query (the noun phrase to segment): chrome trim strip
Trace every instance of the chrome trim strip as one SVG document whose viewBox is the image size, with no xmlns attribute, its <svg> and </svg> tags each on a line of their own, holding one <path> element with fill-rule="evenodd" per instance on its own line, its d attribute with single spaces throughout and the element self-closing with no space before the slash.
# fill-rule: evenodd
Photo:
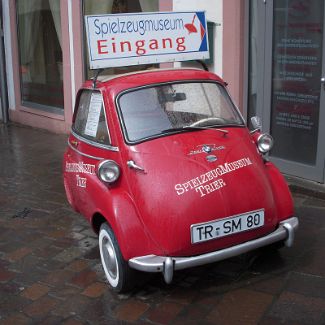
<svg viewBox="0 0 325 325">
<path fill-rule="evenodd" d="M 106 158 L 102 158 L 93 156 L 83 153 L 75 148 L 70 142 L 68 139 L 68 146 L 73 150 L 79 154 L 85 157 L 97 160 L 102 160 Z"/>
<path fill-rule="evenodd" d="M 140 271 L 149 272 L 162 272 L 167 283 L 171 283 L 174 270 L 179 270 L 202 265 L 219 261 L 239 255 L 261 247 L 266 246 L 279 241 L 285 240 L 287 245 L 292 245 L 294 237 L 294 231 L 298 229 L 299 222 L 297 217 L 293 217 L 281 222 L 278 228 L 273 232 L 263 237 L 253 240 L 231 247 L 197 256 L 185 257 L 173 257 L 150 255 L 132 258 L 128 261 L 129 266 Z"/>
<path fill-rule="evenodd" d="M 87 144 L 91 145 L 95 147 L 112 151 L 117 152 L 119 152 L 119 148 L 117 147 L 108 145 L 100 144 L 96 142 L 86 139 L 81 136 L 77 134 L 71 129 L 71 134 L 79 140 Z"/>
</svg>

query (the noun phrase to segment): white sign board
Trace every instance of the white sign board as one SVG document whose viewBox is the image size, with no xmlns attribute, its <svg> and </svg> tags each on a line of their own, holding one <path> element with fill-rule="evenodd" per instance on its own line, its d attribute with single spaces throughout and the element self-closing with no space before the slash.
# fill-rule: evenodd
<svg viewBox="0 0 325 325">
<path fill-rule="evenodd" d="M 93 15 L 85 17 L 86 30 L 88 46 L 90 67 L 92 69 L 121 66 L 189 60 L 204 59 L 208 59 L 209 55 L 206 20 L 204 11 L 198 12 L 169 12 L 147 13 L 121 14 Z"/>
</svg>

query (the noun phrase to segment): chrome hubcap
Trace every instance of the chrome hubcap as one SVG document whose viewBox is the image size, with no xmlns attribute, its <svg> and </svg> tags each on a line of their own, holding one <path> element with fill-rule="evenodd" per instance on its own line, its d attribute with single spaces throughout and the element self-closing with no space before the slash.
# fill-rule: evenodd
<svg viewBox="0 0 325 325">
<path fill-rule="evenodd" d="M 117 267 L 116 254 L 110 240 L 106 237 L 104 237 L 102 243 L 102 250 L 104 262 L 107 270 L 111 278 L 116 279 L 117 275 Z"/>
</svg>

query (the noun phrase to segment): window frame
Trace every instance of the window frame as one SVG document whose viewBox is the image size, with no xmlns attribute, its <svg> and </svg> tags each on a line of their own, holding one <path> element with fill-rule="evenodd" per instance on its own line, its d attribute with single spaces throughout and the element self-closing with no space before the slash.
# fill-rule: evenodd
<svg viewBox="0 0 325 325">
<path fill-rule="evenodd" d="M 117 110 L 118 116 L 122 131 L 124 140 L 126 144 L 130 145 L 134 145 L 142 143 L 151 140 L 177 134 L 184 132 L 185 131 L 176 131 L 173 133 L 157 134 L 143 138 L 133 141 L 128 139 L 126 127 L 124 121 L 123 114 L 119 102 L 120 97 L 127 93 L 139 90 L 146 88 L 151 88 L 159 86 L 164 86 L 172 84 L 198 83 L 211 83 L 216 84 L 222 87 L 225 91 L 228 96 L 230 102 L 233 106 L 238 116 L 242 123 L 243 124 L 229 124 L 221 127 L 246 127 L 246 124 L 242 114 L 230 95 L 227 88 L 220 82 L 213 80 L 191 79 L 193 80 L 184 80 L 163 82 L 150 84 L 142 86 L 131 88 L 123 91 L 118 94 L 115 99 L 115 103 Z"/>
<path fill-rule="evenodd" d="M 112 145 L 112 140 L 107 118 L 106 109 L 103 93 L 101 90 L 97 89 L 81 88 L 83 89 L 80 89 L 77 95 L 77 101 L 76 99 L 74 114 L 72 123 L 71 128 L 71 132 L 75 137 L 84 142 L 88 144 L 98 148 L 102 148 L 115 151 L 118 151 L 117 148 Z M 75 128 L 75 124 L 77 116 L 79 110 L 79 106 L 81 97 L 84 92 L 88 92 L 90 93 L 89 98 L 87 105 L 87 109 L 89 113 L 89 107 L 91 95 L 93 93 L 100 93 L 102 98 L 102 109 L 104 113 L 105 123 L 105 131 L 107 131 L 108 140 L 109 144 L 106 144 L 98 142 L 94 139 L 87 137 L 83 134 L 82 134 Z"/>
</svg>

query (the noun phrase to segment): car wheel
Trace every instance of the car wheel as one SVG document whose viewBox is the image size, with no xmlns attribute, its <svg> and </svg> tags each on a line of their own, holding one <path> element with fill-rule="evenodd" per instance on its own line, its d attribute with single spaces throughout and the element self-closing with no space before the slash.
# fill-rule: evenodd
<svg viewBox="0 0 325 325">
<path fill-rule="evenodd" d="M 103 223 L 100 228 L 99 237 L 99 243 L 100 255 L 102 264 L 107 280 L 114 290 L 120 293 L 132 289 L 133 283 L 134 271 L 129 267 L 128 263 L 124 260 L 119 247 L 118 243 L 112 230 L 106 223 Z"/>
</svg>

